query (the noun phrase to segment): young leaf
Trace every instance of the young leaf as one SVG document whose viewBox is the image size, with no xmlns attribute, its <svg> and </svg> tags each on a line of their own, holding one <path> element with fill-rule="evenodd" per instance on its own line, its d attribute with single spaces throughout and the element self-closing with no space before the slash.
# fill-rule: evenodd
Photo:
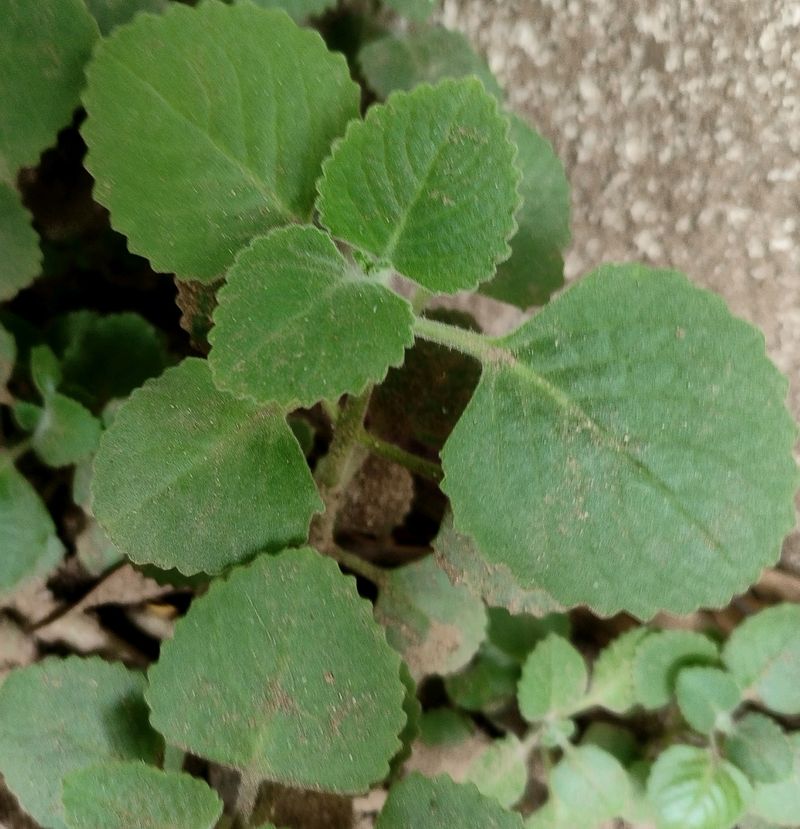
<svg viewBox="0 0 800 829">
<path fill-rule="evenodd" d="M 55 391 L 47 397 L 32 437 L 32 447 L 41 460 L 49 466 L 58 467 L 68 466 L 86 459 L 96 450 L 101 434 L 101 424 L 82 404 Z"/>
<path fill-rule="evenodd" d="M 174 638 L 163 646 L 160 660 L 150 671 L 148 697 L 153 723 L 172 745 L 286 785 L 357 794 L 388 774 L 390 760 L 400 746 L 397 736 L 406 720 L 402 707 L 404 688 L 398 677 L 400 660 L 371 616 L 368 603 L 357 596 L 354 579 L 341 575 L 335 563 L 308 548 L 259 557 L 249 566 L 235 570 L 227 581 L 216 582 L 177 626 Z"/>
<path fill-rule="evenodd" d="M 746 778 L 735 766 L 716 758 L 706 750 L 685 745 L 673 745 L 660 755 L 653 766 L 647 785 L 648 796 L 656 812 L 658 829 L 732 829 L 743 814 L 752 796 L 752 790 Z"/>
<path fill-rule="evenodd" d="M 725 741 L 725 754 L 728 759 L 742 770 L 751 780 L 761 783 L 774 783 L 787 779 L 792 771 L 794 756 L 789 739 L 779 724 L 770 717 L 758 712 L 750 712 L 737 722 Z"/>
<path fill-rule="evenodd" d="M 368 383 L 383 380 L 389 367 L 402 364 L 405 349 L 413 343 L 411 304 L 349 264 L 326 234 L 312 227 L 291 226 L 274 231 L 253 241 L 237 258 L 228 275 L 228 282 L 218 294 L 219 304 L 214 314 L 215 325 L 209 336 L 212 348 L 209 360 L 217 387 L 260 403 L 275 402 L 286 408 L 309 407 L 321 399 L 335 400 L 345 393 L 359 394 Z"/>
<path fill-rule="evenodd" d="M 516 216 L 519 228 L 511 242 L 512 256 L 499 265 L 496 277 L 480 287 L 481 293 L 524 309 L 534 305 L 543 305 L 564 282 L 562 252 L 570 242 L 570 197 L 569 184 L 562 164 L 549 142 L 516 115 L 512 115 L 510 136 L 518 149 L 516 163 L 522 174 L 520 189 L 523 202 Z"/>
<path fill-rule="evenodd" d="M 506 808 L 510 808 L 519 801 L 525 791 L 528 780 L 528 773 L 524 748 L 517 737 L 511 733 L 502 738 L 495 740 L 469 764 L 464 781 L 473 783 L 484 796 L 493 798 Z"/>
<path fill-rule="evenodd" d="M 416 680 L 432 674 L 449 675 L 463 668 L 477 651 L 486 634 L 486 613 L 482 602 L 461 586 L 452 584 L 430 556 L 421 560 L 387 572 L 385 582 L 381 587 L 375 607 L 375 618 L 387 628 L 387 640 L 399 651 Z"/>
<path fill-rule="evenodd" d="M 741 701 L 741 690 L 729 673 L 719 668 L 702 666 L 683 668 L 678 674 L 675 689 L 678 706 L 686 722 L 698 732 L 709 734 L 715 730 L 727 731 L 731 724 L 730 715 Z"/>
<path fill-rule="evenodd" d="M 14 181 L 19 167 L 36 165 L 41 152 L 55 142 L 57 132 L 70 122 L 73 111 L 79 104 L 80 91 L 84 83 L 84 68 L 97 35 L 97 26 L 81 0 L 1 0 L 0 17 L 4 22 L 0 30 L 0 180 Z"/>
<path fill-rule="evenodd" d="M 62 379 L 61 367 L 58 359 L 50 348 L 45 345 L 39 345 L 32 348 L 30 354 L 30 368 L 31 378 L 38 392 L 45 401 L 54 394 L 61 383 Z"/>
<path fill-rule="evenodd" d="M 504 708 L 512 702 L 515 696 L 520 673 L 519 665 L 488 643 L 484 643 L 471 663 L 463 670 L 446 678 L 445 687 L 450 698 L 456 706 L 468 711 L 478 711 L 493 713 Z"/>
<path fill-rule="evenodd" d="M 15 340 L 11 333 L 6 330 L 1 324 L 0 327 L 0 404 L 7 402 L 7 385 L 12 375 L 17 356 L 17 352 Z"/>
<path fill-rule="evenodd" d="M 757 697 L 765 706 L 778 713 L 789 715 L 800 714 L 800 604 L 785 603 L 767 609 L 749 618 L 736 627 L 728 639 L 723 650 L 723 661 L 742 687 Z"/>
<path fill-rule="evenodd" d="M 509 255 L 507 240 L 516 228 L 513 215 L 519 203 L 516 187 L 520 176 L 513 163 L 515 151 L 508 138 L 508 127 L 492 98 L 477 79 L 446 80 L 433 87 L 425 85 L 411 92 L 395 92 L 385 104 L 371 107 L 364 121 L 353 122 L 323 167 L 318 204 L 322 223 L 333 233 L 433 292 L 450 293 L 472 288 L 493 275 L 497 263 Z"/>
<path fill-rule="evenodd" d="M 40 272 L 42 261 L 38 235 L 31 226 L 32 217 L 22 203 L 16 190 L 0 181 L 0 249 L 3 253 L 0 263 L 0 301 L 11 299 L 22 289 L 30 285 Z M 0 146 L 0 170 L 3 163 L 2 150 Z M 0 90 L 3 82 L 0 78 Z M 3 124 L 0 120 L 0 131 Z"/>
<path fill-rule="evenodd" d="M 581 743 L 593 745 L 612 755 L 625 767 L 633 763 L 642 755 L 636 739 L 631 731 L 618 725 L 598 720 L 591 723 L 581 737 Z"/>
<path fill-rule="evenodd" d="M 552 633 L 567 638 L 570 633 L 570 620 L 568 615 L 553 613 L 538 618 L 529 614 L 512 615 L 505 608 L 493 607 L 488 609 L 488 637 L 492 644 L 520 664 L 524 663 L 528 655 L 538 643 Z"/>
<path fill-rule="evenodd" d="M 376 829 L 441 829 L 445 827 L 480 827 L 484 829 L 523 829 L 520 815 L 505 810 L 495 799 L 483 796 L 472 783 L 457 784 L 444 775 L 429 779 L 415 772 L 392 787 L 385 805 L 378 818 Z"/>
<path fill-rule="evenodd" d="M 139 12 L 159 13 L 164 11 L 167 5 L 167 0 L 86 0 L 86 4 L 98 25 L 100 31 L 103 36 L 107 36 L 113 29 L 128 22 Z"/>
<path fill-rule="evenodd" d="M 502 101 L 503 91 L 483 58 L 475 52 L 467 39 L 459 32 L 448 30 L 438 25 L 402 35 L 389 35 L 369 43 L 359 51 L 358 61 L 369 86 L 383 99 L 396 90 L 408 91 L 422 83 L 435 84 L 447 78 L 460 78 L 473 75 L 479 78 L 488 92 Z"/>
<path fill-rule="evenodd" d="M 85 164 L 96 179 L 95 198 L 109 208 L 114 226 L 129 237 L 130 249 L 149 258 L 157 270 L 177 272 L 179 276 L 208 281 L 217 278 L 250 239 L 274 226 L 310 219 L 320 165 L 349 120 L 358 114 L 358 87 L 351 81 L 343 56 L 329 53 L 317 33 L 297 27 L 283 12 L 240 3 L 229 6 L 214 2 L 192 8 L 174 3 L 162 17 L 142 15 L 100 44 L 88 72 L 89 84 L 84 100 L 89 116 L 82 130 L 90 150 Z"/>
<path fill-rule="evenodd" d="M 443 450 L 444 490 L 450 498 L 457 529 L 473 536 L 491 566 L 506 565 L 524 589 L 536 584 L 569 606 L 584 603 L 604 614 L 624 609 L 644 619 L 661 609 L 684 613 L 701 605 L 720 606 L 753 581 L 762 568 L 776 559 L 782 537 L 793 525 L 797 472 L 791 452 L 796 429 L 785 406 L 786 381 L 764 354 L 763 334 L 731 315 L 720 299 L 694 287 L 680 274 L 629 265 L 607 266 L 577 284 L 509 336 L 493 341 L 472 343 L 485 361 L 482 381 Z"/>
<path fill-rule="evenodd" d="M 259 408 L 215 389 L 206 361 L 190 358 L 137 390 L 122 407 L 101 441 L 95 462 L 93 505 L 95 515 L 116 545 L 137 563 L 152 563 L 163 569 L 176 568 L 187 576 L 199 572 L 216 573 L 265 549 L 274 550 L 305 539 L 312 514 L 322 506 L 301 451 L 282 414 L 274 408 Z"/>
<path fill-rule="evenodd" d="M 35 490 L 23 475 L 18 472 L 9 458 L 0 453 L 0 557 L 0 597 L 6 596 L 25 580 L 47 572 L 60 560 L 64 553 L 64 548 L 57 536 L 51 516 Z"/>
<path fill-rule="evenodd" d="M 634 689 L 636 702 L 649 709 L 656 709 L 668 704 L 674 691 L 679 672 L 685 667 L 697 665 L 715 665 L 719 658 L 718 646 L 708 637 L 696 632 L 684 630 L 666 630 L 659 632 L 653 632 L 642 641 L 636 649 L 633 668 Z"/>
<path fill-rule="evenodd" d="M 582 656 L 565 638 L 551 633 L 546 639 L 539 643 L 528 657 L 523 667 L 517 693 L 521 713 L 529 723 L 556 716 L 567 716 L 575 712 L 585 694 L 587 683 L 587 668 Z"/>
<path fill-rule="evenodd" d="M 791 827 L 796 827 L 798 816 L 800 812 L 800 732 L 794 732 L 789 738 L 791 743 L 793 756 L 793 768 L 790 776 L 780 782 L 770 783 L 762 783 L 756 786 L 754 797 L 749 810 L 755 815 L 780 826 Z"/>
<path fill-rule="evenodd" d="M 52 658 L 10 673 L 0 688 L 0 773 L 25 810 L 43 825 L 55 829 L 67 828 L 61 801 L 61 780 L 69 772 L 115 760 L 139 760 L 155 763 L 161 747 L 161 740 L 149 727 L 143 698 L 144 676 L 96 658 L 84 659 L 72 657 L 65 660 Z"/>
<path fill-rule="evenodd" d="M 637 703 L 634 680 L 634 667 L 636 651 L 645 638 L 652 633 L 645 627 L 636 627 L 621 634 L 601 652 L 593 666 L 587 702 L 601 706 L 612 712 L 621 714 L 626 712 Z"/>
<path fill-rule="evenodd" d="M 279 8 L 284 10 L 293 18 L 298 21 L 302 21 L 311 16 L 320 14 L 336 4 L 336 0 L 253 0 L 256 5 L 268 8 Z"/>
</svg>

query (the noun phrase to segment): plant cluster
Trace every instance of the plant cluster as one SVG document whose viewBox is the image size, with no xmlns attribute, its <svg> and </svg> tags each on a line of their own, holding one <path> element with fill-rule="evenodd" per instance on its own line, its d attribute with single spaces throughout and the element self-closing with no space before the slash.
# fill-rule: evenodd
<svg viewBox="0 0 800 829">
<path fill-rule="evenodd" d="M 570 608 L 638 618 L 724 606 L 775 562 L 794 517 L 796 427 L 785 405 L 786 381 L 766 356 L 762 335 L 680 274 L 634 264 L 604 265 L 550 301 L 563 282 L 563 251 L 569 241 L 569 197 L 564 172 L 548 142 L 504 106 L 500 85 L 460 35 L 424 23 L 433 0 L 392 0 L 376 19 L 372 3 L 326 16 L 331 0 L 168 3 L 164 0 L 0 0 L 0 299 L 14 300 L 0 317 L 0 400 L 5 448 L 0 451 L 0 598 L 11 608 L 16 595 L 74 561 L 99 583 L 129 565 L 194 597 L 147 673 L 99 657 L 51 656 L 10 672 L 0 686 L 0 772 L 26 813 L 53 828 L 266 826 L 262 782 L 351 796 L 389 785 L 376 827 L 593 827 L 613 818 L 653 822 L 661 829 L 793 826 L 800 812 L 800 671 L 800 605 L 778 604 L 746 619 L 725 642 L 699 632 L 632 625 L 588 663 L 570 639 Z M 39 238 L 23 200 L 31 195 L 24 177 L 77 109 L 95 196 L 131 252 L 109 254 L 81 239 L 78 253 L 51 230 Z M 173 275 L 190 343 L 179 344 L 139 313 L 59 306 L 31 326 L 23 299 L 37 276 L 55 284 L 85 259 Z M 468 315 L 436 309 L 435 298 L 472 290 L 521 308 L 544 307 L 507 336 L 487 337 Z M 68 483 L 84 529 L 72 538 L 47 491 L 47 472 Z M 239 794 L 225 805 L 199 768 L 236 770 Z M 415 20 L 403 35 L 380 30 L 398 12 Z M 457 771 L 440 761 L 453 745 L 469 758 Z M 397 541 L 416 522 L 415 546 Z"/>
</svg>

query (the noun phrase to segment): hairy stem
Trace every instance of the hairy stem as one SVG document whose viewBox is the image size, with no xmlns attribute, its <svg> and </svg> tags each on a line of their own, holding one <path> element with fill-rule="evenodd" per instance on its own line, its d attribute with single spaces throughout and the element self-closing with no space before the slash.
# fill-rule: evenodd
<svg viewBox="0 0 800 829">
<path fill-rule="evenodd" d="M 416 335 L 421 338 L 461 352 L 477 359 L 483 363 L 494 361 L 499 350 L 491 338 L 485 335 L 423 317 L 417 317 L 414 324 L 414 330 Z"/>
<path fill-rule="evenodd" d="M 370 581 L 379 587 L 385 585 L 387 579 L 386 572 L 380 567 L 334 544 L 327 551 L 329 556 L 354 573 Z"/>
<path fill-rule="evenodd" d="M 373 453 L 403 466 L 412 472 L 428 478 L 438 483 L 443 477 L 442 471 L 437 464 L 383 440 L 371 434 L 362 428 L 358 435 L 358 439 L 361 444 Z"/>
</svg>

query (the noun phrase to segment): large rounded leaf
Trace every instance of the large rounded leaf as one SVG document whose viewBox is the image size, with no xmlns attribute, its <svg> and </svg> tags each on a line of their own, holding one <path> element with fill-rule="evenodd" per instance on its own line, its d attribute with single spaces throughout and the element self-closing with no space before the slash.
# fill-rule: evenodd
<svg viewBox="0 0 800 829">
<path fill-rule="evenodd" d="M 97 455 L 93 483 L 93 510 L 115 545 L 138 563 L 152 563 L 164 569 L 176 568 L 185 574 L 216 573 L 265 549 L 275 550 L 305 539 L 312 514 L 322 506 L 301 450 L 281 412 L 236 399 L 214 388 L 207 362 L 192 357 L 137 390 L 120 409 L 101 442 Z"/>
<path fill-rule="evenodd" d="M 321 163 L 330 150 L 331 142 L 358 113 L 358 91 L 341 56 L 328 52 L 318 34 L 298 27 L 282 11 L 261 9 L 245 2 L 229 6 L 209 1 L 194 9 L 176 3 L 161 17 L 142 15 L 101 43 L 88 72 L 89 84 L 84 100 L 89 116 L 82 130 L 90 148 L 86 164 L 96 179 L 95 197 L 110 209 L 113 226 L 128 236 L 131 249 L 149 258 L 157 270 L 175 271 L 182 277 L 210 280 L 219 276 L 249 239 L 277 225 L 310 218 Z"/>
<path fill-rule="evenodd" d="M 518 330 L 481 348 L 485 371 L 474 396 L 443 450 L 444 490 L 450 496 L 457 528 L 473 536 L 490 563 L 508 567 L 523 587 L 538 585 L 566 604 L 586 604 L 605 614 L 625 609 L 643 618 L 661 609 L 684 613 L 700 606 L 723 606 L 777 558 L 783 536 L 793 525 L 797 472 L 792 454 L 796 428 L 785 406 L 786 380 L 766 357 L 762 333 L 730 315 L 722 300 L 692 286 L 681 274 L 632 266 L 606 266 L 571 289 Z"/>
<path fill-rule="evenodd" d="M 22 203 L 18 192 L 0 181 L 0 250 L 2 254 L 0 261 L 0 301 L 12 298 L 16 293 L 30 284 L 39 273 L 42 259 L 38 237 L 31 225 L 31 216 Z"/>
<path fill-rule="evenodd" d="M 397 737 L 404 724 L 404 688 L 399 678 L 400 657 L 389 647 L 379 626 L 373 620 L 368 603 L 358 597 L 353 579 L 342 575 L 334 562 L 306 548 L 262 557 L 213 586 L 206 596 L 196 601 L 151 670 L 147 698 L 152 710 L 152 722 L 171 744 L 200 755 L 288 785 L 347 793 L 359 793 L 389 774 L 389 762 L 401 745 Z"/>
</svg>

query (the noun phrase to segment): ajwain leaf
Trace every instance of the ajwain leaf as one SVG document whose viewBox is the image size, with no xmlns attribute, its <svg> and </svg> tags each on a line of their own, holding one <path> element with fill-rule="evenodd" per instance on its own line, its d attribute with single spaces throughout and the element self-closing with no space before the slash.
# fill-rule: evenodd
<svg viewBox="0 0 800 829">
<path fill-rule="evenodd" d="M 795 732 L 789 736 L 793 757 L 792 771 L 788 777 L 780 781 L 772 783 L 761 783 L 757 785 L 750 811 L 759 817 L 778 825 L 788 827 L 796 827 L 798 815 L 800 811 L 800 732 Z"/>
<path fill-rule="evenodd" d="M 402 708 L 404 689 L 399 679 L 400 657 L 389 647 L 366 602 L 358 597 L 354 579 L 341 574 L 334 562 L 307 548 L 258 557 L 251 565 L 234 570 L 228 580 L 216 582 L 177 625 L 174 638 L 163 646 L 159 662 L 150 669 L 147 696 L 154 725 L 172 745 L 285 785 L 357 794 L 388 775 L 389 762 L 400 747 L 398 736 L 406 719 Z"/>
<path fill-rule="evenodd" d="M 100 43 L 88 72 L 88 85 L 84 101 L 89 117 L 81 129 L 89 147 L 86 165 L 96 180 L 95 197 L 110 210 L 113 226 L 128 236 L 131 250 L 149 258 L 157 270 L 177 273 L 181 277 L 209 281 L 221 275 L 244 244 L 272 227 L 311 217 L 319 168 L 333 140 L 358 113 L 358 88 L 351 80 L 343 57 L 328 52 L 318 33 L 300 28 L 281 11 L 262 9 L 250 3 L 207 2 L 193 8 L 175 3 L 161 16 L 142 15 Z"/>
<path fill-rule="evenodd" d="M 261 550 L 274 550 L 305 540 L 311 517 L 322 505 L 303 454 L 282 413 L 273 407 L 259 407 L 215 389 L 207 362 L 191 357 L 140 388 L 121 406 L 111 427 L 105 432 L 96 457 L 92 487 L 94 513 L 114 544 L 138 564 L 154 564 L 163 569 L 176 568 L 185 575 L 220 572 L 232 564 L 250 559 Z"/>
<path fill-rule="evenodd" d="M 31 225 L 31 216 L 22 203 L 18 192 L 10 186 L 0 181 L 0 249 L 3 253 L 0 263 L 0 301 L 11 299 L 22 289 L 32 283 L 40 271 L 42 260 L 38 236 Z M 0 168 L 2 165 L 2 148 L 0 148 Z M 0 79 L 0 90 L 2 87 L 2 79 Z M 3 124 L 0 119 L 0 131 Z"/>
<path fill-rule="evenodd" d="M 679 273 L 629 266 L 605 266 L 569 290 L 510 335 L 495 340 L 483 351 L 484 367 L 479 387 L 443 449 L 444 491 L 450 498 L 457 530 L 472 535 L 490 566 L 505 565 L 523 588 L 540 587 L 568 606 L 584 603 L 604 614 L 624 609 L 644 619 L 663 609 L 678 613 L 704 606 L 721 606 L 755 580 L 761 569 L 776 560 L 783 536 L 793 525 L 797 472 L 791 452 L 797 430 L 785 405 L 786 381 L 765 355 L 763 334 L 730 314 L 720 298 L 695 288 Z"/>
<path fill-rule="evenodd" d="M 568 637 L 570 633 L 570 620 L 567 614 L 553 613 L 538 617 L 528 614 L 511 614 L 503 607 L 490 607 L 488 611 L 489 626 L 488 637 L 492 644 L 508 656 L 522 664 L 537 644 L 551 634 L 557 634 L 563 637 Z"/>
<path fill-rule="evenodd" d="M 678 674 L 675 688 L 678 705 L 686 722 L 697 731 L 708 735 L 715 730 L 727 731 L 731 723 L 730 714 L 737 707 L 741 700 L 741 691 L 730 674 L 719 668 L 703 666 L 695 666 L 682 669 Z"/>
<path fill-rule="evenodd" d="M 582 655 L 564 638 L 556 634 L 551 634 L 538 644 L 527 658 L 522 670 L 517 693 L 521 714 L 530 722 L 557 716 L 568 716 L 576 711 L 585 694 L 588 679 L 586 665 Z"/>
<path fill-rule="evenodd" d="M 528 772 L 524 747 L 514 734 L 509 734 L 504 737 L 493 741 L 469 764 L 464 781 L 473 783 L 483 795 L 493 798 L 506 808 L 510 808 L 519 801 L 525 791 L 528 781 Z"/>
<path fill-rule="evenodd" d="M 634 680 L 634 668 L 636 651 L 645 638 L 652 633 L 645 627 L 636 627 L 621 634 L 602 650 L 593 666 L 587 702 L 601 706 L 615 713 L 625 713 L 637 703 L 637 698 Z"/>
<path fill-rule="evenodd" d="M 102 35 L 106 36 L 115 28 L 128 22 L 139 12 L 159 13 L 165 10 L 168 0 L 86 0 L 86 5 L 95 19 Z"/>
<path fill-rule="evenodd" d="M 32 437 L 32 445 L 35 452 L 43 462 L 52 467 L 62 467 L 77 463 L 90 457 L 97 447 L 101 434 L 101 423 L 80 403 L 55 391 L 47 397 L 35 427 Z"/>
<path fill-rule="evenodd" d="M 749 712 L 737 722 L 725 741 L 725 756 L 752 780 L 761 783 L 773 783 L 782 781 L 789 777 L 792 771 L 794 758 L 792 744 L 780 725 L 770 717 L 759 712 Z"/>
<path fill-rule="evenodd" d="M 322 399 L 335 400 L 345 393 L 361 393 L 368 382 L 377 382 L 384 378 L 389 367 L 402 364 L 405 349 L 413 343 L 411 304 L 349 264 L 326 234 L 312 227 L 293 226 L 272 231 L 269 235 L 256 239 L 240 253 L 228 275 L 228 281 L 218 294 L 219 304 L 214 314 L 215 325 L 209 336 L 212 348 L 209 360 L 217 387 L 260 403 L 275 402 L 287 408 L 309 407 Z"/>
<path fill-rule="evenodd" d="M 253 0 L 256 5 L 268 8 L 280 8 L 287 12 L 290 16 L 296 20 L 301 21 L 313 15 L 318 15 L 325 11 L 336 4 L 337 0 Z"/>
<path fill-rule="evenodd" d="M 515 151 L 508 138 L 508 125 L 499 112 L 495 101 L 475 78 L 444 81 L 434 86 L 423 85 L 410 92 L 395 92 L 386 103 L 371 107 L 364 121 L 354 121 L 325 164 L 319 186 L 318 207 L 323 224 L 334 234 L 372 256 L 381 266 L 390 266 L 432 292 L 451 293 L 471 288 L 494 275 L 496 264 L 509 256 L 507 241 L 516 228 L 513 216 L 519 202 L 517 187 L 519 176 L 513 162 Z"/>
</svg>

